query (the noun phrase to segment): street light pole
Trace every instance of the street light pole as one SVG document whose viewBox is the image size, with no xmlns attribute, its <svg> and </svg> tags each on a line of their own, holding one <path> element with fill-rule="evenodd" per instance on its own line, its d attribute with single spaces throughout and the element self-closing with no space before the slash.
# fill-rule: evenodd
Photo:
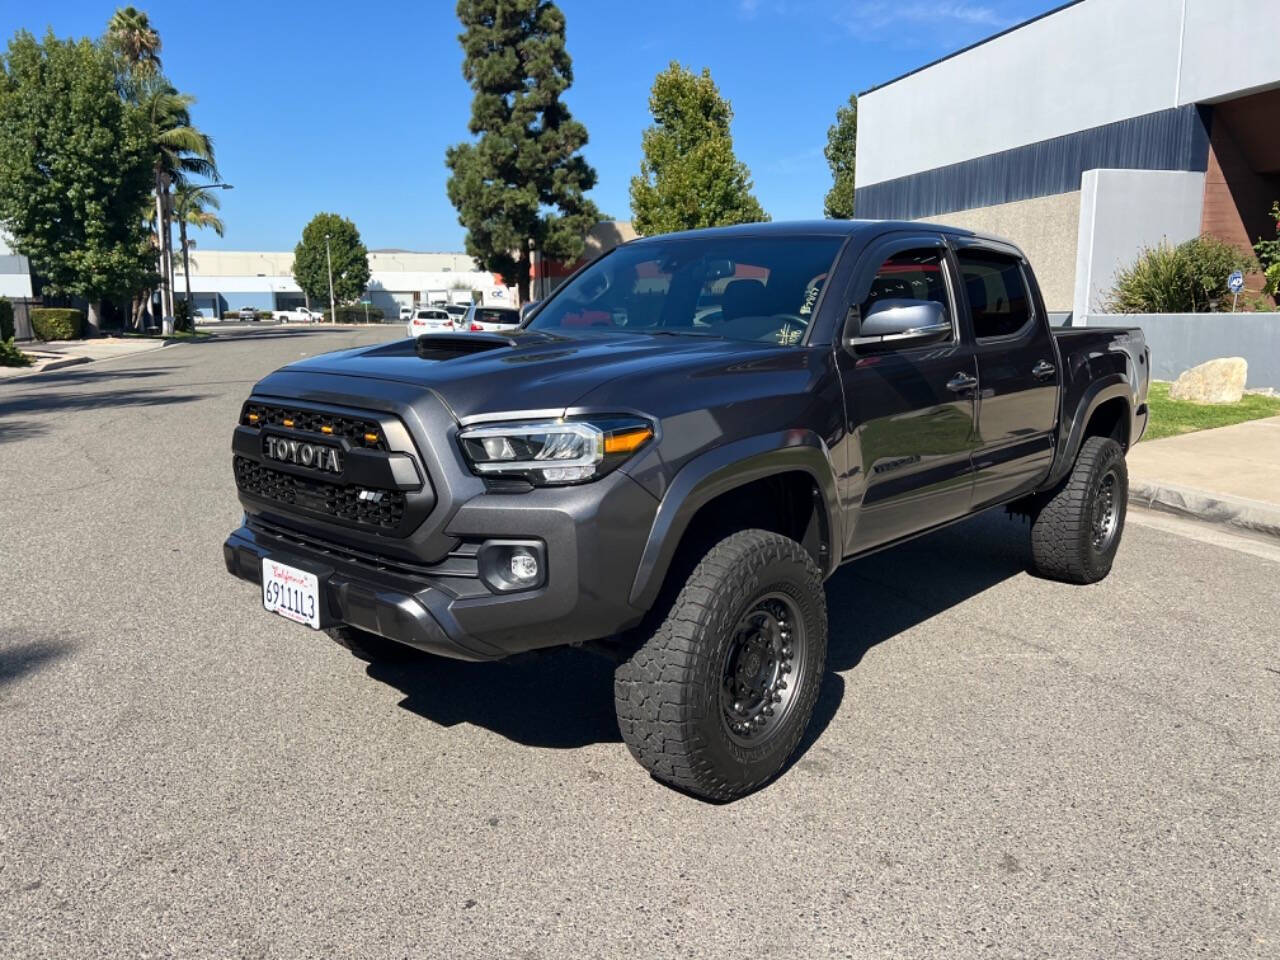
<svg viewBox="0 0 1280 960">
<path fill-rule="evenodd" d="M 330 243 L 330 234 L 325 234 L 326 250 L 326 255 L 328 270 L 328 279 L 331 309 L 331 322 L 336 323 L 336 303 L 334 297 Z"/>
</svg>

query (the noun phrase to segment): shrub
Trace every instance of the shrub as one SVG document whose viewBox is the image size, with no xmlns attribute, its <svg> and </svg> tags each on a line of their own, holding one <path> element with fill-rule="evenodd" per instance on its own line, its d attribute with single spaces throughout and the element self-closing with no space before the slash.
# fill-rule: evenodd
<svg viewBox="0 0 1280 960">
<path fill-rule="evenodd" d="M 1116 313 L 1184 313 L 1207 312 L 1230 298 L 1226 282 L 1234 270 L 1249 272 L 1257 268 L 1256 260 L 1233 246 L 1206 234 L 1173 247 L 1166 243 L 1143 250 L 1134 264 L 1119 271 L 1107 299 L 1107 310 Z"/>
<path fill-rule="evenodd" d="M 11 339 L 0 340 L 0 366 L 15 367 L 23 367 L 32 364 L 32 358 L 18 350 Z"/>
<path fill-rule="evenodd" d="M 1280 200 L 1272 205 L 1271 215 L 1275 221 L 1275 231 L 1270 239 L 1259 238 L 1258 242 L 1252 247 L 1263 270 L 1269 272 L 1271 267 L 1280 262 Z"/>
<path fill-rule="evenodd" d="M 1268 266 L 1265 275 L 1266 280 L 1265 283 L 1264 292 L 1274 297 L 1280 295 L 1280 259 Z"/>
<path fill-rule="evenodd" d="M 84 317 L 81 311 L 67 308 L 34 308 L 30 315 L 32 330 L 36 337 L 44 341 L 78 339 L 82 337 Z"/>
<path fill-rule="evenodd" d="M 0 343 L 12 340 L 15 334 L 14 312 L 12 303 L 6 298 L 0 297 Z"/>
<path fill-rule="evenodd" d="M 174 329 L 178 332 L 190 332 L 194 330 L 194 326 L 192 322 L 192 311 L 189 301 L 182 299 L 176 301 L 174 305 L 174 318 L 175 322 Z"/>
<path fill-rule="evenodd" d="M 366 308 L 362 305 L 337 306 L 336 316 L 338 323 L 361 324 L 366 323 Z M 369 323 L 381 323 L 384 318 L 383 309 L 369 306 L 367 316 Z M 325 321 L 333 321 L 334 311 L 326 308 L 324 315 Z"/>
</svg>

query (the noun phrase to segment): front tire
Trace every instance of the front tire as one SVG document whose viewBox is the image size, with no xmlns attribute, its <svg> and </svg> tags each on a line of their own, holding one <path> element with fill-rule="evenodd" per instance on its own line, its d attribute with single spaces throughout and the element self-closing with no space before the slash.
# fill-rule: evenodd
<svg viewBox="0 0 1280 960">
<path fill-rule="evenodd" d="M 621 733 L 634 758 L 656 778 L 672 786 L 712 800 L 728 800 L 748 793 L 774 778 L 793 753 L 810 721 L 823 675 L 827 648 L 827 614 L 820 570 L 804 548 L 781 534 L 749 529 L 722 540 L 704 556 L 683 585 L 661 624 L 615 673 L 615 704 Z"/>
<path fill-rule="evenodd" d="M 1120 542 L 1127 510 L 1128 478 L 1124 451 L 1116 441 L 1102 437 L 1089 437 L 1082 446 L 1071 474 L 1032 517 L 1031 532 L 1033 561 L 1036 572 L 1049 578 L 1080 584 L 1098 582 L 1109 574 Z"/>
</svg>

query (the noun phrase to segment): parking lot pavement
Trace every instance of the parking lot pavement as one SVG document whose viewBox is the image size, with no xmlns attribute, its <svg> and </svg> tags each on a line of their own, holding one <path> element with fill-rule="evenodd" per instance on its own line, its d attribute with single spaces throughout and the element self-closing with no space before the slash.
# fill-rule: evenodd
<svg viewBox="0 0 1280 960">
<path fill-rule="evenodd" d="M 243 397 L 260 374 L 300 355 L 399 335 L 398 328 L 287 336 L 275 329 L 0 385 L 0 828 L 0 955 L 7 957 L 668 957 L 1275 957 L 1280 950 L 1280 547 L 1166 517 L 1133 516 L 1111 578 L 1090 588 L 1065 586 L 1028 576 L 1025 526 L 991 514 L 843 568 L 830 582 L 832 654 L 813 729 L 793 767 L 776 783 L 732 805 L 707 805 L 648 780 L 618 740 L 606 661 L 575 651 L 483 666 L 432 659 L 369 667 L 319 635 L 263 613 L 255 589 L 225 575 L 219 545 L 239 518 L 230 472 L 229 435 Z"/>
</svg>

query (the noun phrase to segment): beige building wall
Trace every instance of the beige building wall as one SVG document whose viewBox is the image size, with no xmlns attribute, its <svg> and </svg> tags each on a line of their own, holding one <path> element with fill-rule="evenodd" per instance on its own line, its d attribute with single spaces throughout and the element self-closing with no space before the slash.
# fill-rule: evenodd
<svg viewBox="0 0 1280 960">
<path fill-rule="evenodd" d="M 1035 198 L 987 207 L 954 212 L 927 218 L 922 221 L 948 225 L 1005 238 L 1019 246 L 1030 260 L 1040 285 L 1047 309 L 1058 313 L 1073 310 L 1081 193 L 1073 192 Z"/>
</svg>

